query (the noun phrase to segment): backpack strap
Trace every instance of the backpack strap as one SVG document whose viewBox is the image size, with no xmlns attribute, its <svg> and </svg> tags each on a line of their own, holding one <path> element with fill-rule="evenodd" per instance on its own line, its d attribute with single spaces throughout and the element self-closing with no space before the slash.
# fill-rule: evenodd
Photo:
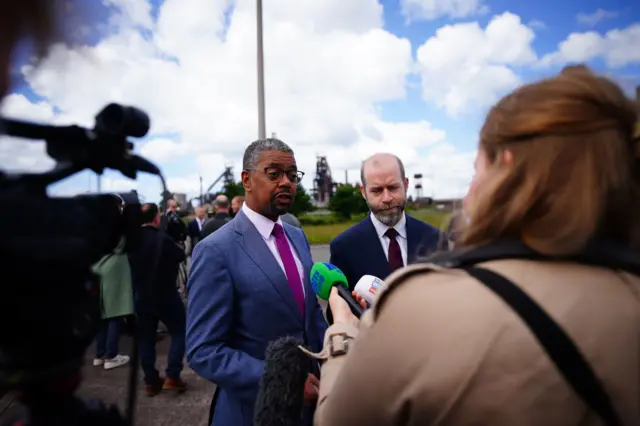
<svg viewBox="0 0 640 426">
<path fill-rule="evenodd" d="M 516 312 L 527 325 L 561 373 L 577 394 L 582 398 L 586 405 L 598 414 L 607 426 L 622 426 L 621 422 L 608 395 L 591 367 L 572 340 L 556 322 L 533 300 L 518 286 L 503 276 L 485 268 L 469 266 L 461 268 L 487 287 L 497 295 Z"/>
</svg>

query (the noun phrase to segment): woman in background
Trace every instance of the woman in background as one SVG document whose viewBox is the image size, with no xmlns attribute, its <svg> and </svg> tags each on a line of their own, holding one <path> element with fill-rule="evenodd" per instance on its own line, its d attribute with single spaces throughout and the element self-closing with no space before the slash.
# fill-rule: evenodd
<svg viewBox="0 0 640 426">
<path fill-rule="evenodd" d="M 633 135 L 638 109 L 616 84 L 589 71 L 585 66 L 565 68 L 558 76 L 521 87 L 498 102 L 490 111 L 482 128 L 472 188 L 464 206 L 471 220 L 457 242 L 457 249 L 445 256 L 462 256 L 471 250 L 492 249 L 507 241 L 538 256 L 536 261 L 522 258 L 487 260 L 475 265 L 505 278 L 536 303 L 566 333 L 593 372 L 608 402 L 613 421 L 603 422 L 596 409 L 574 390 L 525 321 L 504 300 L 464 270 L 450 268 L 451 263 L 437 263 L 437 257 L 395 272 L 386 280 L 387 286 L 360 323 L 334 289 L 329 300 L 335 323 L 326 331 L 324 352 L 315 356 L 323 360 L 315 426 L 425 425 L 452 426 L 563 426 L 640 425 L 640 155 L 640 143 Z M 617 260 L 627 259 L 626 269 L 580 261 L 579 256 L 614 253 Z M 583 374 L 573 380 L 587 380 Z"/>
<path fill-rule="evenodd" d="M 129 357 L 118 353 L 119 349 L 119 343 L 121 336 L 125 317 L 134 314 L 131 273 L 128 258 L 125 252 L 125 238 L 122 237 L 114 251 L 104 257 L 93 266 L 93 271 L 101 277 L 100 293 L 101 313 L 102 318 L 96 340 L 96 355 L 93 362 L 93 366 L 102 366 L 107 370 L 123 366 L 129 362 Z M 115 200 L 121 213 L 124 211 L 125 204 L 123 199 L 114 193 Z"/>
</svg>

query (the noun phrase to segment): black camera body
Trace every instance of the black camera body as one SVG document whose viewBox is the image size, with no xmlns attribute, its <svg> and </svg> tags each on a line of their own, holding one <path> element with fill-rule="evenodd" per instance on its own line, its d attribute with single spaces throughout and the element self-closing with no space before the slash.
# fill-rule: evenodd
<svg viewBox="0 0 640 426">
<path fill-rule="evenodd" d="M 158 168 L 148 161 L 132 153 L 133 144 L 126 137 L 143 137 L 149 129 L 149 119 L 145 113 L 134 108 L 110 104 L 97 115 L 95 127 L 89 130 L 76 126 L 56 127 L 11 120 L 0 120 L 0 134 L 46 141 L 48 154 L 57 161 L 56 167 L 46 173 L 14 175 L 0 173 L 0 203 L 3 207 L 0 223 L 0 251 L 6 283 L 0 302 L 0 395 L 9 391 L 15 391 L 28 410 L 28 421 L 23 425 L 132 425 L 137 368 L 132 367 L 128 413 L 124 418 L 115 407 L 106 407 L 100 403 L 86 404 L 75 397 L 74 393 L 80 382 L 80 372 L 86 350 L 96 335 L 100 318 L 99 279 L 92 271 L 92 264 L 113 251 L 123 236 L 129 244 L 134 244 L 141 225 L 139 200 L 136 193 L 83 195 L 70 198 L 53 198 L 46 196 L 47 185 L 86 169 L 101 173 L 107 168 L 118 170 L 128 177 L 135 178 L 138 171 L 156 174 L 164 181 Z"/>
<path fill-rule="evenodd" d="M 176 212 L 172 211 L 168 211 L 165 215 L 164 220 L 163 229 L 165 229 L 167 234 L 176 242 L 180 244 L 185 242 L 187 235 L 187 230 L 186 226 L 180 217 Z"/>
</svg>

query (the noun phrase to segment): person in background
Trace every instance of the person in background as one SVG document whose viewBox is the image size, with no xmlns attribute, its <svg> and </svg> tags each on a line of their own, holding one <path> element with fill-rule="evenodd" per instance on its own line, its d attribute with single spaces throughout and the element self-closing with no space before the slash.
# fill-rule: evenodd
<svg viewBox="0 0 640 426">
<path fill-rule="evenodd" d="M 195 218 L 188 223 L 188 233 L 190 240 L 190 254 L 192 253 L 194 248 L 196 244 L 200 241 L 204 225 L 206 221 L 206 213 L 204 207 L 200 206 L 195 208 Z"/>
<path fill-rule="evenodd" d="M 176 201 L 172 199 L 167 201 L 167 208 L 161 218 L 161 228 L 177 243 L 183 245 L 188 235 L 187 227 L 178 214 L 178 205 Z"/>
<path fill-rule="evenodd" d="M 298 228 L 302 228 L 301 224 L 298 218 L 292 214 L 291 213 L 287 213 L 283 215 L 282 214 L 281 219 L 282 221 L 291 225 Z"/>
<path fill-rule="evenodd" d="M 130 360 L 129 356 L 118 353 L 119 343 L 124 322 L 124 317 L 134 314 L 131 272 L 127 255 L 124 251 L 126 240 L 122 237 L 114 251 L 104 257 L 93 266 L 93 271 L 101 277 L 100 292 L 101 321 L 96 338 L 96 355 L 93 361 L 93 366 L 102 366 L 106 371 L 127 364 Z M 122 214 L 125 206 L 124 200 L 118 194 L 113 194 L 114 200 Z"/>
<path fill-rule="evenodd" d="M 214 204 L 216 211 L 215 215 L 210 219 L 206 222 L 203 228 L 201 238 L 204 239 L 209 235 L 216 231 L 231 220 L 232 218 L 229 212 L 229 201 L 226 195 L 221 194 L 216 197 Z"/>
<path fill-rule="evenodd" d="M 142 217 L 143 223 L 138 244 L 128 255 L 131 266 L 140 344 L 140 359 L 145 381 L 147 396 L 155 396 L 162 390 L 182 392 L 186 391 L 186 384 L 180 377 L 183 367 L 183 359 L 185 352 L 185 341 L 186 313 L 176 285 L 179 264 L 186 259 L 184 251 L 173 239 L 159 229 L 160 217 L 157 205 L 150 203 L 142 205 Z M 159 320 L 166 324 L 171 340 L 166 371 L 166 379 L 161 378 L 156 368 L 156 345 Z"/>
<path fill-rule="evenodd" d="M 499 101 L 489 112 L 481 131 L 473 184 L 465 206 L 471 220 L 457 242 L 459 250 L 438 255 L 394 273 L 360 322 L 333 289 L 329 300 L 335 322 L 326 332 L 321 384 L 315 426 L 491 425 L 496 426 L 555 426 L 640 425 L 640 162 L 640 141 L 632 136 L 638 109 L 619 86 L 581 66 L 573 66 L 555 76 L 522 86 Z M 487 256 L 471 270 L 453 267 L 470 252 Z M 531 333 L 536 321 L 525 321 L 521 316 L 523 311 L 547 318 L 539 334 Z M 576 348 L 551 357 L 553 348 L 562 348 L 562 332 Z M 504 246 L 526 256 L 505 258 Z M 600 399 L 601 404 L 587 404 L 587 395 Z M 504 303 L 516 294 L 520 305 Z M 543 346 L 539 337 L 547 330 L 547 346 Z M 481 284 L 497 274 L 494 286 Z M 561 372 L 561 357 L 568 361 Z M 552 333 L 554 322 L 561 333 Z"/>
<path fill-rule="evenodd" d="M 231 203 L 231 212 L 232 216 L 235 216 L 240 210 L 244 202 L 244 196 L 234 196 Z"/>
<path fill-rule="evenodd" d="M 418 255 L 436 250 L 440 237 L 439 230 L 406 214 L 405 209 L 407 198 L 408 181 L 403 164 L 397 156 L 380 152 L 363 161 L 361 168 L 362 195 L 370 209 L 370 214 L 361 222 L 346 230 L 330 242 L 330 262 L 343 271 L 352 290 L 362 276 L 369 274 L 384 280 L 393 271 L 414 262 Z"/>
</svg>

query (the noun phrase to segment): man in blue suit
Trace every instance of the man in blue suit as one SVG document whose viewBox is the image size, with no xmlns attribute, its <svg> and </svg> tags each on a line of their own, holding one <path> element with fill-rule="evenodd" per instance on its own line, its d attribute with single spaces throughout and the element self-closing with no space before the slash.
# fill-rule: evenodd
<svg viewBox="0 0 640 426">
<path fill-rule="evenodd" d="M 280 216 L 290 209 L 303 173 L 298 171 L 293 152 L 284 142 L 276 139 L 254 141 L 244 152 L 242 181 L 245 191 L 245 203 L 234 219 L 201 241 L 194 249 L 191 272 L 187 285 L 189 302 L 187 317 L 187 359 L 191 368 L 202 377 L 216 384 L 219 388 L 212 417 L 212 426 L 252 426 L 253 412 L 268 343 L 282 336 L 293 336 L 301 339 L 314 350 L 321 350 L 327 325 L 309 281 L 309 272 L 313 263 L 308 242 L 302 230 L 282 222 Z M 309 407 L 302 425 L 311 425 L 312 417 L 311 409 L 317 398 L 318 378 L 310 374 L 305 387 L 305 401 Z"/>
<path fill-rule="evenodd" d="M 361 192 L 369 207 L 370 213 L 363 221 L 348 229 L 333 239 L 330 245 L 330 262 L 340 268 L 345 274 L 352 290 L 363 275 L 372 275 L 384 280 L 390 273 L 437 249 L 440 238 L 439 230 L 406 214 L 405 209 L 407 199 L 408 181 L 402 161 L 394 155 L 381 153 L 374 155 L 363 162 L 361 168 Z"/>
</svg>

